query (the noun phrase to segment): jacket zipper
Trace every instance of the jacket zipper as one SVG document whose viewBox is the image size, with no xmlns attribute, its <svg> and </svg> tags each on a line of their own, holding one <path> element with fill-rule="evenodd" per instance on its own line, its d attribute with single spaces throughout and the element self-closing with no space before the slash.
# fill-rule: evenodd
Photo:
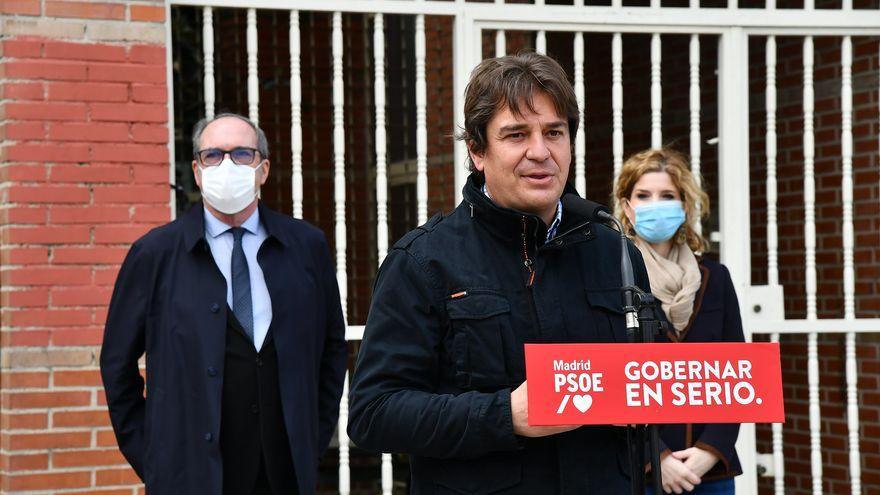
<svg viewBox="0 0 880 495">
<path fill-rule="evenodd" d="M 528 272 L 528 280 L 526 284 L 529 294 L 529 300 L 530 310 L 533 326 L 537 333 L 540 341 L 543 341 L 543 334 L 537 312 L 534 296 L 535 269 L 533 260 L 529 257 L 528 246 L 527 223 L 526 217 L 522 217 L 522 245 L 523 263 Z"/>
</svg>

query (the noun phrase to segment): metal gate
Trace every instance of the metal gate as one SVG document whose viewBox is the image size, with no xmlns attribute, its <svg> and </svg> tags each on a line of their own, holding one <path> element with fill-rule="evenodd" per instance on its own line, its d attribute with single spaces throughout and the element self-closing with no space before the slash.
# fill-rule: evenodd
<svg viewBox="0 0 880 495">
<path fill-rule="evenodd" d="M 777 341 L 781 334 L 806 334 L 808 341 L 809 398 L 813 493 L 822 493 L 822 478 L 817 337 L 821 332 L 846 334 L 847 411 L 851 492 L 861 493 L 855 341 L 857 333 L 880 333 L 880 319 L 857 319 L 855 309 L 852 148 L 852 36 L 880 36 L 880 10 L 853 8 L 852 0 L 843 0 L 840 8 L 817 10 L 813 0 L 805 0 L 802 8 L 778 8 L 774 0 L 739 7 L 736 0 L 708 7 L 692 0 L 687 5 L 667 6 L 656 0 L 641 6 L 631 6 L 617 0 L 605 5 L 584 5 L 584 0 L 565 5 L 550 5 L 538 0 L 533 4 L 478 3 L 459 0 L 171 0 L 171 5 L 204 7 L 203 37 L 205 114 L 214 115 L 214 37 L 211 8 L 221 7 L 247 9 L 248 97 L 250 118 L 259 122 L 256 9 L 289 10 L 290 52 L 292 192 L 294 216 L 303 215 L 301 53 L 299 23 L 300 11 L 333 12 L 332 48 L 333 64 L 333 154 L 336 256 L 337 275 L 344 308 L 347 300 L 345 185 L 342 13 L 373 14 L 373 26 L 377 247 L 380 263 L 388 249 L 388 187 L 383 16 L 389 14 L 415 16 L 416 185 L 419 224 L 427 220 L 428 199 L 425 55 L 425 14 L 454 17 L 453 51 L 456 127 L 462 127 L 463 93 L 470 71 L 483 57 L 506 53 L 507 31 L 534 32 L 536 51 L 545 52 L 548 33 L 573 32 L 574 87 L 582 113 L 574 157 L 575 185 L 583 195 L 589 181 L 614 179 L 592 175 L 586 157 L 586 138 L 596 127 L 583 96 L 592 75 L 584 73 L 584 35 L 607 32 L 611 46 L 611 127 L 614 175 L 618 174 L 624 158 L 623 38 L 633 35 L 650 35 L 650 108 L 650 146 L 662 146 L 662 46 L 665 35 L 688 36 L 688 72 L 681 75 L 688 80 L 690 156 L 698 177 L 707 140 L 701 131 L 700 43 L 717 43 L 717 137 L 708 141 L 718 146 L 718 228 L 710 236 L 720 247 L 721 261 L 728 266 L 739 295 L 747 337 L 766 335 Z M 841 37 L 841 158 L 843 165 L 840 208 L 843 230 L 844 319 L 818 319 L 817 309 L 813 54 L 815 37 Z M 804 319 L 786 319 L 778 273 L 777 198 L 776 69 L 777 37 L 801 37 L 803 53 L 803 153 L 804 261 L 807 307 Z M 758 39 L 766 45 L 765 90 L 767 286 L 752 286 L 752 245 L 748 201 L 750 197 L 749 110 L 749 39 Z M 737 478 L 738 493 L 757 493 L 756 471 L 759 463 L 775 475 L 775 493 L 784 494 L 782 449 L 784 434 L 782 425 L 773 425 L 773 452 L 766 455 L 756 453 L 754 425 L 743 425 L 738 446 L 745 474 Z M 346 386 L 339 423 L 340 493 L 348 494 L 350 477 Z M 382 455 L 382 494 L 392 493 L 392 456 Z M 456 165 L 455 188 L 458 200 L 467 172 Z M 364 327 L 348 326 L 347 340 L 360 340 Z M 494 35 L 494 54 L 482 52 L 486 33 Z M 455 164 L 464 163 L 465 145 L 456 143 Z"/>
</svg>

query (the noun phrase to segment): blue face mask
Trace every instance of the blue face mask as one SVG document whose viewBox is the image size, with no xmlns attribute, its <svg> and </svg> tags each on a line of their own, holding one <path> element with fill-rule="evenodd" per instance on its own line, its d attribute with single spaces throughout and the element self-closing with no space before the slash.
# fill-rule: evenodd
<svg viewBox="0 0 880 495">
<path fill-rule="evenodd" d="M 636 218 L 634 228 L 637 235 L 644 240 L 653 244 L 659 244 L 671 238 L 685 221 L 685 213 L 681 202 L 673 200 L 656 201 L 639 205 L 634 208 Z"/>
</svg>

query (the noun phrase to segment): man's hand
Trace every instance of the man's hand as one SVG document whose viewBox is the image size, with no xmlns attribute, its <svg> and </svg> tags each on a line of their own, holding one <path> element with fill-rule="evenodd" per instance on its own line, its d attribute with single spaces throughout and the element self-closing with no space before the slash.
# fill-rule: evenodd
<svg viewBox="0 0 880 495">
<path fill-rule="evenodd" d="M 512 421 L 515 434 L 526 437 L 542 437 L 561 433 L 573 430 L 581 425 L 553 426 L 529 426 L 528 421 L 527 382 L 523 382 L 519 387 L 512 391 L 510 397 Z"/>
<path fill-rule="evenodd" d="M 714 453 L 696 447 L 692 447 L 681 451 L 673 452 L 671 455 L 678 459 L 695 474 L 701 478 L 707 472 L 718 462 L 718 458 Z"/>
<path fill-rule="evenodd" d="M 681 460 L 674 455 L 680 452 L 674 452 L 661 461 L 662 486 L 665 493 L 672 493 L 679 494 L 692 491 L 696 485 L 700 483 L 700 477 L 696 474 Z"/>
</svg>

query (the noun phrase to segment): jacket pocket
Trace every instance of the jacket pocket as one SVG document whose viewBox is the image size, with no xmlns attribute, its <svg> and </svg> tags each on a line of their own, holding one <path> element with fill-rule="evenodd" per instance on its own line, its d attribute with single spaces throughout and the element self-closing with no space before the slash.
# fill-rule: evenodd
<svg viewBox="0 0 880 495">
<path fill-rule="evenodd" d="M 447 313 L 452 325 L 451 357 L 454 364 L 456 384 L 461 388 L 472 389 L 492 389 L 509 385 L 505 346 L 512 344 L 509 328 L 510 307 L 506 296 L 492 291 L 482 290 L 478 292 L 468 290 L 465 296 L 454 299 L 449 299 L 446 304 Z"/>
<path fill-rule="evenodd" d="M 622 297 L 619 288 L 597 289 L 589 288 L 585 290 L 586 297 L 591 309 L 599 338 L 606 342 L 628 342 L 624 317 Z"/>
<path fill-rule="evenodd" d="M 437 494 L 487 495 L 494 493 L 516 486 L 521 482 L 522 472 L 522 461 L 519 452 L 499 452 L 475 459 L 453 459 L 437 460 L 434 464 L 433 474 L 432 478 L 438 487 Z"/>
</svg>

